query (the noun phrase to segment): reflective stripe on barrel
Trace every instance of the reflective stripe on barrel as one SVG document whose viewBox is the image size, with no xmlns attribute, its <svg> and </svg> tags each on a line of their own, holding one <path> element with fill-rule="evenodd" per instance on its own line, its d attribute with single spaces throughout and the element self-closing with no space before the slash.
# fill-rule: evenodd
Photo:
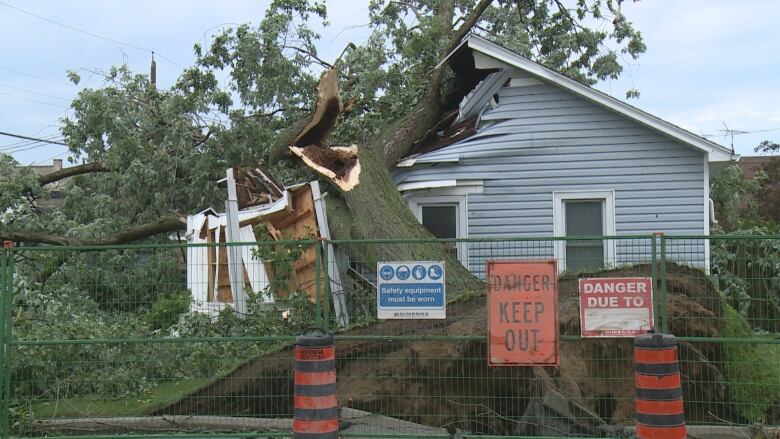
<svg viewBox="0 0 780 439">
<path fill-rule="evenodd" d="M 637 421 L 636 434 L 639 439 L 682 439 L 686 437 L 686 431 L 681 382 L 675 336 L 663 334 L 645 334 L 635 338 L 635 350 L 634 354 L 635 366 L 636 408 Z"/>
<path fill-rule="evenodd" d="M 333 345 L 333 334 L 324 334 L 320 335 L 298 335 L 295 353 L 294 390 L 293 404 L 294 410 L 293 437 L 297 439 L 338 439 L 339 422 L 338 417 L 339 413 L 336 392 L 335 352 Z"/>
</svg>

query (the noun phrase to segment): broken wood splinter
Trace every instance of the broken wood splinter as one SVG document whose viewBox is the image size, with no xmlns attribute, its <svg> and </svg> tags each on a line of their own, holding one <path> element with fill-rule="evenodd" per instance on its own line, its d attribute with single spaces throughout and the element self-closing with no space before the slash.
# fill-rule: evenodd
<svg viewBox="0 0 780 439">
<path fill-rule="evenodd" d="M 345 147 L 332 147 L 325 149 L 312 145 L 304 147 L 299 147 L 291 146 L 290 149 L 294 154 L 302 159 L 304 163 L 318 173 L 328 178 L 338 187 L 344 191 L 349 191 L 359 184 L 359 178 L 361 169 L 358 157 L 358 149 L 356 145 Z"/>
</svg>

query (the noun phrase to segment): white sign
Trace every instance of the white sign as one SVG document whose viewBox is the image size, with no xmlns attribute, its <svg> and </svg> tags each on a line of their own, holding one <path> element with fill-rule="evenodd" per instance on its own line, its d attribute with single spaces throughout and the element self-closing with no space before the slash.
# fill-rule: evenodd
<svg viewBox="0 0 780 439">
<path fill-rule="evenodd" d="M 586 337 L 633 337 L 650 332 L 653 328 L 653 302 L 652 279 L 648 278 L 592 278 L 588 279 L 579 279 L 579 287 L 581 318 L 581 336 Z"/>
<path fill-rule="evenodd" d="M 414 261 L 412 262 L 377 262 L 377 315 L 379 319 L 446 319 L 445 262 Z"/>
</svg>

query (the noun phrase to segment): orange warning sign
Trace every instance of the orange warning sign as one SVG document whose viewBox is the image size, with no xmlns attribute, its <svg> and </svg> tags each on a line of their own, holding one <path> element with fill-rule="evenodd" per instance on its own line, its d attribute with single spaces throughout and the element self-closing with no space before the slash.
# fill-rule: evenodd
<svg viewBox="0 0 780 439">
<path fill-rule="evenodd" d="M 492 366 L 533 365 L 559 365 L 558 343 L 557 262 L 552 261 L 488 261 L 487 266 L 488 296 L 488 363 Z"/>
</svg>

